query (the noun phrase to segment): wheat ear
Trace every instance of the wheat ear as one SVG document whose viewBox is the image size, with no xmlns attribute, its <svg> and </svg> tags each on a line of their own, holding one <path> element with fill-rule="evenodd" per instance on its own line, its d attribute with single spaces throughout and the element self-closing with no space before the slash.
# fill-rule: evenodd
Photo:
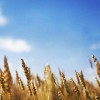
<svg viewBox="0 0 100 100">
<path fill-rule="evenodd" d="M 20 88 L 20 89 L 25 90 L 25 87 L 20 77 L 19 76 L 17 70 L 16 72 L 16 81 L 18 84 Z"/>
<path fill-rule="evenodd" d="M 97 72 L 97 73 L 100 79 L 100 64 L 96 57 L 93 55 L 92 54 L 92 58 L 96 66 Z"/>
</svg>

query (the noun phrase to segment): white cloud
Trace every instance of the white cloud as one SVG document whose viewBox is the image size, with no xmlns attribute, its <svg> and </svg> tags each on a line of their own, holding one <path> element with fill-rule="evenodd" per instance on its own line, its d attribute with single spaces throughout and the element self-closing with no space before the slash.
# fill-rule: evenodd
<svg viewBox="0 0 100 100">
<path fill-rule="evenodd" d="M 89 49 L 96 50 L 100 49 L 100 42 L 93 44 L 89 47 L 91 48 Z"/>
<path fill-rule="evenodd" d="M 0 26 L 4 26 L 7 25 L 8 21 L 8 18 L 7 17 L 3 15 L 2 10 L 1 8 L 0 10 Z"/>
<path fill-rule="evenodd" d="M 32 49 L 31 48 L 25 40 L 18 39 L 6 38 L 0 38 L 0 49 L 9 51 L 19 53 L 24 52 L 28 52 Z"/>
</svg>

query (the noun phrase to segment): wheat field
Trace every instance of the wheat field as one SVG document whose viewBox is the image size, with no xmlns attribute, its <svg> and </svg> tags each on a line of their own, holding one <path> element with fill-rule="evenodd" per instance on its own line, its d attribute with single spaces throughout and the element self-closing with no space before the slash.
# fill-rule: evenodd
<svg viewBox="0 0 100 100">
<path fill-rule="evenodd" d="M 16 77 L 16 81 L 13 80 L 11 73 L 9 69 L 9 65 L 6 57 L 4 57 L 4 72 L 1 68 L 0 71 L 0 100 L 100 100 L 100 84 L 99 80 L 100 76 L 100 66 L 99 62 L 95 56 L 93 55 L 92 57 L 96 67 L 97 73 L 97 74 L 99 78 L 96 77 L 95 80 L 97 84 L 97 86 L 95 86 L 91 83 L 89 81 L 85 80 L 84 75 L 82 71 L 79 72 L 75 71 L 76 81 L 73 80 L 73 78 L 67 79 L 66 78 L 64 72 L 62 72 L 59 68 L 59 82 L 58 80 L 52 72 L 50 66 L 51 65 L 46 65 L 44 69 L 44 79 L 40 79 L 42 78 L 38 75 L 34 76 L 31 71 L 29 67 L 28 68 L 24 61 L 25 60 L 21 59 L 23 72 L 26 78 L 27 83 L 25 84 L 20 76 L 19 77 L 18 71 L 15 71 Z"/>
</svg>

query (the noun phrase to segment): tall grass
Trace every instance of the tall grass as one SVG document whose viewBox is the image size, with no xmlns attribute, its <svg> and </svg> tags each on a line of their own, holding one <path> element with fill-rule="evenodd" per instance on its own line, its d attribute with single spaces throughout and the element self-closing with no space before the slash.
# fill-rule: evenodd
<svg viewBox="0 0 100 100">
<path fill-rule="evenodd" d="M 27 65 L 26 65 L 24 60 L 22 58 L 21 60 L 22 64 L 22 68 L 25 76 L 26 78 L 27 84 L 23 83 L 22 79 L 19 75 L 17 70 L 16 73 L 16 82 L 14 82 L 10 71 L 9 69 L 9 65 L 6 57 L 4 57 L 4 72 L 1 68 L 0 71 L 0 100 L 100 100 L 100 83 L 98 78 L 96 78 L 97 86 L 95 86 L 89 82 L 90 81 L 85 80 L 84 75 L 82 71 L 79 72 L 75 71 L 75 74 L 77 82 L 72 79 L 74 78 L 70 78 L 68 81 L 66 78 L 64 72 L 63 73 L 60 69 L 59 72 L 60 81 L 58 81 L 54 74 L 53 74 L 51 70 L 50 65 L 46 65 L 44 69 L 44 77 L 43 81 L 39 75 L 33 76 L 31 73 L 31 71 Z M 99 62 L 95 56 L 93 55 L 92 57 L 97 69 L 97 74 L 100 78 L 100 66 Z"/>
</svg>

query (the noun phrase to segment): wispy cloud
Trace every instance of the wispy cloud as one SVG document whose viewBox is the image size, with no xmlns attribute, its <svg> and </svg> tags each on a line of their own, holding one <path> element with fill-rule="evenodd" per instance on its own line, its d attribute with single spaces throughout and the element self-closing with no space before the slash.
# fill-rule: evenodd
<svg viewBox="0 0 100 100">
<path fill-rule="evenodd" d="M 7 17 L 3 15 L 2 9 L 0 7 L 0 26 L 4 26 L 7 25 L 8 21 L 8 18 Z"/>
<path fill-rule="evenodd" d="M 92 50 L 96 50 L 100 49 L 100 42 L 96 43 L 95 43 L 90 46 L 91 51 Z"/>
<path fill-rule="evenodd" d="M 20 53 L 23 52 L 29 52 L 31 50 L 31 46 L 24 40 L 19 39 L 7 38 L 0 38 L 0 49 L 12 52 Z"/>
</svg>

